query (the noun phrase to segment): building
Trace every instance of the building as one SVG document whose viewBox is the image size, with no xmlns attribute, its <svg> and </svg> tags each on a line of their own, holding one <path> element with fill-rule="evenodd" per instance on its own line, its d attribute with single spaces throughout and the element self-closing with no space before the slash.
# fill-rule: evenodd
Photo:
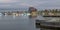
<svg viewBox="0 0 60 30">
<path fill-rule="evenodd" d="M 28 13 L 29 11 L 29 13 L 33 12 L 36 12 L 37 10 L 37 9 L 33 7 L 29 7 Z"/>
<path fill-rule="evenodd" d="M 33 7 L 29 7 L 28 13 L 29 11 L 30 15 L 35 17 L 36 15 L 37 17 L 37 9 Z"/>
</svg>

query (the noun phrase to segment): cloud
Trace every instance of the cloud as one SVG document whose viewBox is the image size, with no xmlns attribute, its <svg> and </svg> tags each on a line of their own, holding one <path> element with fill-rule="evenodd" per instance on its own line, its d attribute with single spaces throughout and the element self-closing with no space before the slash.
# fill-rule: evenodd
<svg viewBox="0 0 60 30">
<path fill-rule="evenodd" d="M 6 7 L 7 6 L 12 6 L 10 5 L 0 5 L 0 8 L 2 6 Z"/>
<path fill-rule="evenodd" d="M 60 0 L 52 0 L 54 1 L 50 0 L 48 1 L 46 1 L 48 2 L 40 5 L 42 7 L 60 7 Z"/>
<path fill-rule="evenodd" d="M 60 0 L 0 0 L 0 7 L 21 7 L 19 6 L 23 7 L 27 7 L 32 6 L 39 8 L 59 8 L 60 6 Z"/>
<path fill-rule="evenodd" d="M 0 0 L 0 3 L 8 3 L 17 2 L 17 0 Z"/>
<path fill-rule="evenodd" d="M 28 6 L 26 7 L 34 6 L 32 3 L 32 5 L 27 3 L 22 3 L 19 5 L 24 6 Z"/>
<path fill-rule="evenodd" d="M 40 6 L 40 4 L 43 4 L 48 2 L 46 1 L 40 1 L 36 0 L 32 0 L 30 1 L 24 1 L 26 2 L 22 1 L 21 3 L 18 3 L 22 6 L 29 6 L 27 7 L 31 6 L 35 6 L 33 7 Z"/>
</svg>

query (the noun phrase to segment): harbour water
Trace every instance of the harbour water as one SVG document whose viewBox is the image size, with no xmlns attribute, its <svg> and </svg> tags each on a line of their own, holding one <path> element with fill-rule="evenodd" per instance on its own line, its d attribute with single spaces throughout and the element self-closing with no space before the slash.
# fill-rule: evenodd
<svg viewBox="0 0 60 30">
<path fill-rule="evenodd" d="M 36 24 L 35 20 L 38 19 L 44 19 L 44 18 L 44 17 L 40 16 L 39 16 L 35 18 L 30 18 L 27 16 L 15 16 L 9 15 L 11 16 L 0 16 L 0 30 L 40 30 L 42 28 L 36 28 L 35 22 Z M 53 18 L 51 17 L 49 18 L 45 18 L 45 19 L 48 19 Z"/>
<path fill-rule="evenodd" d="M 36 29 L 35 24 L 35 19 L 37 18 L 30 18 L 27 16 L 0 16 L 0 30 L 38 30 L 40 29 Z"/>
</svg>

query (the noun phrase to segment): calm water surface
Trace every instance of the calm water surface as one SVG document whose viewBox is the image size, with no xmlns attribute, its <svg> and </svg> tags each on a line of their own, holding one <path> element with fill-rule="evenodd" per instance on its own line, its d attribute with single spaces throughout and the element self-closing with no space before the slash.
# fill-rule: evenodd
<svg viewBox="0 0 60 30">
<path fill-rule="evenodd" d="M 46 18 L 48 17 L 44 18 L 40 16 L 39 16 L 35 18 L 30 18 L 27 16 L 0 16 L 0 30 L 39 30 L 41 29 L 37 29 L 35 26 L 35 20 L 38 19 L 51 19 L 53 17 L 48 18 Z"/>
<path fill-rule="evenodd" d="M 35 24 L 35 19 L 37 18 L 30 18 L 27 16 L 0 16 L 0 30 L 38 30 L 40 29 L 36 29 Z"/>
</svg>

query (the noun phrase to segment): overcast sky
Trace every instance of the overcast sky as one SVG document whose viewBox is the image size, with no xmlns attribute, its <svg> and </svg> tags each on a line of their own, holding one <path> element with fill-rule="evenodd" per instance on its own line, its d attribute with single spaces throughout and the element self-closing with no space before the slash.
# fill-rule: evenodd
<svg viewBox="0 0 60 30">
<path fill-rule="evenodd" d="M 47 9 L 56 8 L 60 8 L 60 0 L 0 0 L 0 8 L 5 7 L 26 7 L 33 6 L 39 9 Z"/>
</svg>

